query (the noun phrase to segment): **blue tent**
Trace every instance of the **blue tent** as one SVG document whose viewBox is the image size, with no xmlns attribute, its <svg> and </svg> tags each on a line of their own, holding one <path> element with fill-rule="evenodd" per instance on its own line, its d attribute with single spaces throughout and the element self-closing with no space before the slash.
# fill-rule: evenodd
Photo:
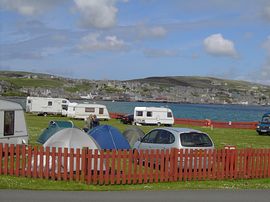
<svg viewBox="0 0 270 202">
<path fill-rule="evenodd" d="M 101 149 L 130 149 L 130 146 L 128 142 L 120 132 L 119 130 L 114 127 L 107 125 L 102 125 L 97 127 L 96 127 L 89 131 L 88 134 L 94 138 L 99 145 L 100 145 Z"/>
<path fill-rule="evenodd" d="M 49 126 L 42 132 L 37 141 L 39 143 L 43 144 L 53 135 L 60 130 L 66 128 L 73 128 L 74 126 L 72 121 L 50 121 L 49 124 Z"/>
</svg>

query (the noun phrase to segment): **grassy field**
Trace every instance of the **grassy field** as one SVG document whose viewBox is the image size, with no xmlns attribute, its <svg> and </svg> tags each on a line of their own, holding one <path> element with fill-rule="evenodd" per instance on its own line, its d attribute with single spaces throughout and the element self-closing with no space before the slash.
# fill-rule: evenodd
<svg viewBox="0 0 270 202">
<path fill-rule="evenodd" d="M 33 179 L 20 177 L 0 176 L 0 189 L 23 189 L 46 190 L 75 190 L 98 191 L 105 191 L 112 190 L 110 191 L 127 190 L 168 190 L 191 189 L 270 189 L 270 179 L 235 180 L 209 181 L 189 181 L 183 182 L 163 183 L 128 185 L 108 185 L 104 186 L 96 185 L 89 185 L 79 182 L 50 181 L 41 179 Z M 252 147 L 255 148 L 270 148 L 270 136 L 260 136 L 253 130 L 229 129 L 220 129 L 214 128 L 212 131 L 210 128 L 185 126 L 181 125 L 175 125 L 175 127 L 188 127 L 200 130 L 209 134 L 212 138 L 217 148 L 221 148 L 227 145 L 234 145 L 240 148 Z M 52 116 L 43 117 L 34 115 L 26 114 L 26 118 L 28 129 L 30 136 L 29 144 L 33 145 L 37 145 L 36 141 L 41 132 L 48 126 L 49 121 L 54 120 L 70 120 L 66 117 Z M 109 121 L 101 122 L 101 124 L 107 124 L 115 126 L 122 132 L 130 126 L 128 125 L 121 124 L 119 120 L 113 119 Z M 82 128 L 84 125 L 84 121 L 80 120 L 72 120 L 77 127 Z M 151 129 L 156 127 L 153 126 L 141 126 L 141 129 L 145 132 L 147 132 Z"/>
<path fill-rule="evenodd" d="M 245 148 L 249 147 L 256 148 L 270 148 L 270 136 L 259 136 L 255 130 L 231 129 L 224 129 L 214 128 L 213 130 L 209 129 L 211 128 L 180 125 L 175 125 L 175 127 L 187 127 L 196 129 L 200 130 L 209 134 L 213 140 L 216 147 L 221 148 L 227 145 L 233 145 L 238 147 L 236 148 Z M 48 125 L 49 121 L 54 120 L 70 120 L 66 117 L 54 116 L 49 116 L 45 117 L 28 114 L 26 114 L 26 118 L 28 129 L 30 136 L 30 144 L 37 144 L 36 141 L 38 137 L 41 133 Z M 101 122 L 101 124 L 106 124 L 114 126 L 118 128 L 122 132 L 132 126 L 123 124 L 118 120 L 112 119 L 108 121 Z M 77 127 L 81 128 L 85 125 L 83 120 L 72 120 Z M 157 126 L 139 126 L 145 133 Z"/>
</svg>

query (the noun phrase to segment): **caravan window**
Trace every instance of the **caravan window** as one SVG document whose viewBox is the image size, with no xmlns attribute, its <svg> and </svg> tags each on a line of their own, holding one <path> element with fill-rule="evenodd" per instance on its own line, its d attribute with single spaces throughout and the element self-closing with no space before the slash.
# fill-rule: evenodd
<svg viewBox="0 0 270 202">
<path fill-rule="evenodd" d="M 52 101 L 48 101 L 48 106 L 52 106 Z"/>
<path fill-rule="evenodd" d="M 62 110 L 68 110 L 68 105 L 62 105 Z"/>
<path fill-rule="evenodd" d="M 104 114 L 104 108 L 99 108 L 99 114 Z"/>
<path fill-rule="evenodd" d="M 152 117 L 152 111 L 147 111 L 147 117 Z"/>
<path fill-rule="evenodd" d="M 143 116 L 143 111 L 136 111 L 136 116 Z"/>
<path fill-rule="evenodd" d="M 4 114 L 4 136 L 7 136 L 14 135 L 14 111 L 5 111 Z"/>
<path fill-rule="evenodd" d="M 85 112 L 95 112 L 95 108 L 91 107 L 86 107 L 85 110 Z"/>
<path fill-rule="evenodd" d="M 171 112 L 167 112 L 167 117 L 171 117 L 170 118 L 172 117 L 172 113 Z"/>
</svg>

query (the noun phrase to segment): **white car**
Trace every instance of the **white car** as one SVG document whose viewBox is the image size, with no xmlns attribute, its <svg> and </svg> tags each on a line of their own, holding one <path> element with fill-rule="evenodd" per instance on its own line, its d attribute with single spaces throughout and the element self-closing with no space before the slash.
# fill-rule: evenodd
<svg viewBox="0 0 270 202">
<path fill-rule="evenodd" d="M 200 131 L 187 128 L 186 128 L 165 127 L 167 128 L 158 128 L 154 129 L 149 132 L 143 137 L 135 143 L 133 148 L 138 150 L 145 149 L 168 149 L 172 148 L 183 149 L 214 149 L 214 144 L 209 135 Z"/>
<path fill-rule="evenodd" d="M 152 130 L 134 144 L 133 149 L 137 149 L 140 154 L 140 150 L 149 150 L 154 149 L 154 150 L 158 149 L 163 150 L 174 148 L 179 149 L 183 149 L 189 153 L 191 149 L 192 150 L 214 150 L 214 144 L 209 135 L 200 131 L 187 128 L 173 128 L 157 128 Z M 191 165 L 190 163 L 186 166 L 194 168 L 196 159 L 197 159 L 197 165 L 199 165 L 199 158 L 193 157 Z M 208 168 L 208 164 L 212 161 L 207 157 L 205 161 L 206 165 L 204 166 L 204 157 L 202 157 L 202 166 Z M 185 163 L 185 157 L 182 158 L 178 157 L 178 162 L 179 166 L 181 161 L 183 167 Z M 190 158 L 188 157 L 187 162 L 190 162 Z"/>
</svg>

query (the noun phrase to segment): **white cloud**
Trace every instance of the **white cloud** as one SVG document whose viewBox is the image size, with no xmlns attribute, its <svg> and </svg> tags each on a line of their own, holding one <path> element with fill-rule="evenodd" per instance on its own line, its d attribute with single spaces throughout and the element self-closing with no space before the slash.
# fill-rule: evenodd
<svg viewBox="0 0 270 202">
<path fill-rule="evenodd" d="M 74 0 L 75 3 L 78 10 L 82 16 L 81 22 L 82 26 L 86 27 L 87 28 L 93 27 L 98 28 L 108 28 L 114 26 L 116 23 L 116 17 L 118 10 L 115 5 L 117 1 L 118 0 Z"/>
<path fill-rule="evenodd" d="M 39 14 L 54 6 L 55 6 L 62 2 L 65 2 L 65 0 L 0 0 L 0 8 L 2 9 L 13 10 L 23 15 L 31 16 L 32 15 Z"/>
<path fill-rule="evenodd" d="M 146 38 L 159 37 L 163 37 L 167 34 L 167 30 L 163 27 L 162 26 L 150 27 L 149 27 L 142 26 L 138 28 L 139 30 L 139 37 L 142 38 Z"/>
<path fill-rule="evenodd" d="M 263 9 L 263 16 L 266 20 L 270 22 L 270 4 L 268 5 L 266 5 Z"/>
<path fill-rule="evenodd" d="M 127 49 L 127 45 L 124 41 L 117 38 L 117 36 L 107 36 L 102 39 L 100 36 L 101 35 L 96 33 L 94 34 L 89 34 L 85 36 L 81 39 L 79 46 L 78 44 L 78 49 L 82 51 L 119 51 Z"/>
<path fill-rule="evenodd" d="M 237 53 L 234 47 L 234 43 L 230 40 L 223 38 L 222 34 L 214 34 L 204 39 L 203 43 L 206 51 L 206 52 L 212 55 L 217 56 L 225 56 L 236 57 L 237 55 Z"/>
</svg>

